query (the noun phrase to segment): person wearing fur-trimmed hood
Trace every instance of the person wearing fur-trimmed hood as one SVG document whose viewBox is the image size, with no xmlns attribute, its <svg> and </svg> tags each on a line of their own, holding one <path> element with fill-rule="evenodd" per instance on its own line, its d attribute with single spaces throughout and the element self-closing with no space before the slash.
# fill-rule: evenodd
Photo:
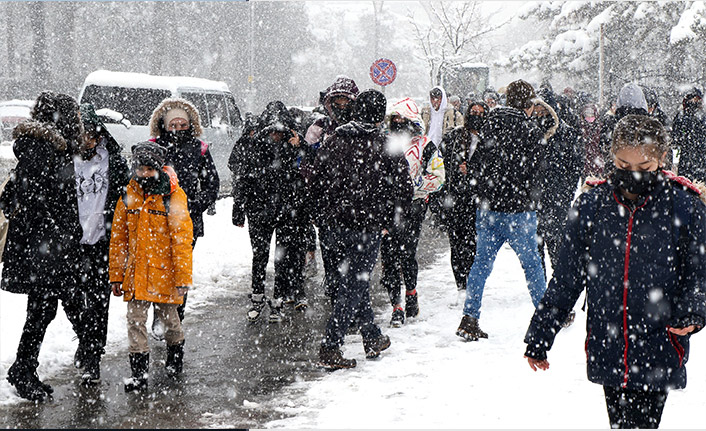
<svg viewBox="0 0 706 431">
<path fill-rule="evenodd" d="M 198 238 L 204 235 L 203 214 L 217 199 L 220 186 L 220 180 L 210 151 L 209 144 L 200 139 L 203 131 L 199 112 L 191 102 L 181 98 L 167 98 L 154 110 L 149 124 L 152 140 L 166 149 L 166 164 L 174 169 L 179 180 L 180 187 L 186 192 L 189 211 L 193 225 L 193 230 L 194 247 Z M 187 296 L 185 296 L 182 304 L 179 308 L 179 316 L 183 321 Z"/>
<path fill-rule="evenodd" d="M 689 338 L 706 324 L 706 256 L 706 206 L 704 200 L 706 189 L 663 169 L 667 157 L 670 153 L 668 133 L 657 119 L 640 115 L 628 115 L 619 121 L 614 131 L 611 151 L 614 168 L 607 180 L 589 180 L 585 192 L 579 196 L 569 214 L 553 278 L 532 318 L 524 340 L 527 345 L 525 356 L 533 370 L 549 368 L 547 354 L 568 315 L 581 294 L 585 291 L 587 337 L 585 344 L 588 380 L 603 386 L 611 428 L 658 428 L 669 390 L 684 388 L 687 382 L 686 364 L 689 354 Z"/>
<path fill-rule="evenodd" d="M 39 380 L 37 371 L 40 348 L 48 326 L 56 316 L 59 300 L 77 335 L 81 338 L 83 333 L 80 327 L 80 299 L 77 292 L 79 269 L 79 241 L 83 235 L 79 221 L 75 174 L 72 162 L 72 154 L 83 130 L 79 115 L 79 105 L 71 96 L 44 91 L 39 95 L 31 112 L 31 119 L 17 126 L 13 132 L 14 141 L 13 150 L 18 162 L 0 197 L 0 207 L 9 221 L 6 246 L 4 250 L 1 289 L 27 295 L 27 315 L 14 362 L 7 372 L 7 379 L 21 397 L 36 401 L 45 400 L 53 391 L 51 386 Z"/>
</svg>

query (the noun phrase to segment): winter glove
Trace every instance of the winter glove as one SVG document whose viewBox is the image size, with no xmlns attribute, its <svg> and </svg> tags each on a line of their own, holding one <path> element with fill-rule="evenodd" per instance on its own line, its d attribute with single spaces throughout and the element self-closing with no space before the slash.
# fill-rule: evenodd
<svg viewBox="0 0 706 431">
<path fill-rule="evenodd" d="M 245 214 L 243 210 L 240 206 L 236 205 L 233 205 L 232 217 L 232 221 L 233 225 L 238 226 L 243 226 L 245 222 Z"/>
</svg>

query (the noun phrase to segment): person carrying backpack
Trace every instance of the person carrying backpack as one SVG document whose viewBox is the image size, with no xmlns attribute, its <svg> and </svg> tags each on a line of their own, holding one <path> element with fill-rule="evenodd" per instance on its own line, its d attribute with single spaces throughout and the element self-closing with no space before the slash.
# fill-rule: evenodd
<svg viewBox="0 0 706 431">
<path fill-rule="evenodd" d="M 706 257 L 703 251 L 706 246 L 706 222 L 705 189 L 662 169 L 670 151 L 668 134 L 657 119 L 639 115 L 628 115 L 618 122 L 614 131 L 611 152 L 616 169 L 607 180 L 588 182 L 592 188 L 578 198 L 569 215 L 553 278 L 533 316 L 524 340 L 527 345 L 525 356 L 533 370 L 548 370 L 547 352 L 580 294 L 586 290 L 587 320 L 586 354 L 588 379 L 603 386 L 611 428 L 658 428 L 669 389 L 685 388 L 690 336 L 702 329 L 706 320 Z"/>
</svg>

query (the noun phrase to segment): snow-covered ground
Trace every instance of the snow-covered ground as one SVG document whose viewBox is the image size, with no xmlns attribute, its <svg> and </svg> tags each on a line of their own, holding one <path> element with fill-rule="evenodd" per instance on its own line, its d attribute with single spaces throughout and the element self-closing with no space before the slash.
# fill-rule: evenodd
<svg viewBox="0 0 706 431">
<path fill-rule="evenodd" d="M 519 261 L 509 249 L 503 247 L 485 292 L 480 326 L 491 336 L 488 340 L 466 343 L 453 334 L 461 318 L 461 304 L 452 306 L 457 300 L 447 251 L 432 266 L 420 272 L 419 288 L 421 316 L 398 329 L 387 328 L 390 310 L 384 309 L 378 318 L 393 344 L 378 360 L 365 360 L 360 335 L 347 337 L 344 354 L 358 360 L 358 368 L 329 373 L 319 380 L 296 383 L 281 391 L 267 408 L 274 408 L 292 417 L 268 423 L 268 427 L 305 428 L 608 428 L 601 386 L 587 382 L 585 375 L 584 332 L 585 314 L 578 308 L 576 324 L 560 333 L 553 349 L 549 354 L 550 371 L 533 373 L 523 358 L 524 346 L 522 339 L 532 313 L 532 308 Z M 246 277 L 250 270 L 251 251 L 247 231 L 232 226 L 230 222 L 231 199 L 218 201 L 216 216 L 205 216 L 207 236 L 199 240 L 195 253 L 195 282 L 198 294 L 191 295 L 188 307 L 192 309 L 209 306 L 209 299 L 218 298 L 219 281 L 235 277 Z M 706 429 L 706 334 L 699 333 L 692 340 L 688 388 L 670 393 L 662 420 L 662 428 Z M 24 321 L 26 301 L 24 296 L 0 292 L 0 406 L 21 402 L 4 378 L 13 359 Z M 62 310 L 50 326 L 40 356 L 39 375 L 46 379 L 70 364 L 77 342 Z M 126 345 L 125 303 L 114 299 L 111 304 L 108 350 L 124 349 Z"/>
</svg>

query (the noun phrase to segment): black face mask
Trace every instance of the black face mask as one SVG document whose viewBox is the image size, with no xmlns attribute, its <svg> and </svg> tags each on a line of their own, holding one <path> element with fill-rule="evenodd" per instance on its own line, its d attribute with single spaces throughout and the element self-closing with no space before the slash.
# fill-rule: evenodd
<svg viewBox="0 0 706 431">
<path fill-rule="evenodd" d="M 193 137 L 193 133 L 190 127 L 189 129 L 185 130 L 173 131 L 168 131 L 165 137 L 168 142 L 175 144 L 184 144 L 190 142 Z"/>
<path fill-rule="evenodd" d="M 159 177 L 151 176 L 153 177 L 142 177 L 135 175 L 135 179 L 142 188 L 144 192 L 149 193 L 157 187 L 159 183 Z"/>
<path fill-rule="evenodd" d="M 469 115 L 468 117 L 468 121 L 465 127 L 471 130 L 480 131 L 485 119 L 481 116 L 477 115 Z"/>
<path fill-rule="evenodd" d="M 342 125 L 347 123 L 352 120 L 352 107 L 350 102 L 345 108 L 341 108 L 334 105 L 331 108 L 334 118 L 338 124 L 338 125 Z"/>
<path fill-rule="evenodd" d="M 662 178 L 661 171 L 645 171 L 641 172 L 624 170 L 616 168 L 615 172 L 611 176 L 611 183 L 623 189 L 629 193 L 640 195 L 646 194 L 652 191 Z"/>
</svg>

